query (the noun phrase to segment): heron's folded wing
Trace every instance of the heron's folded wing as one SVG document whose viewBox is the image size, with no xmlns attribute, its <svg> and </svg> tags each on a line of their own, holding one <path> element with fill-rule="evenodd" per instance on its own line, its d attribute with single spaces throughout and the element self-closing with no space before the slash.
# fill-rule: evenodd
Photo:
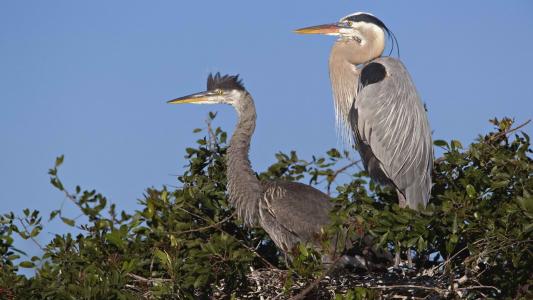
<svg viewBox="0 0 533 300">
<path fill-rule="evenodd" d="M 320 229 L 327 225 L 330 221 L 329 214 L 333 206 L 329 196 L 318 190 L 310 186 L 296 182 L 278 182 L 270 182 L 266 185 L 264 196 L 260 204 L 260 208 L 264 222 L 266 213 L 269 219 L 267 223 L 278 228 L 277 234 L 288 236 L 280 238 L 287 240 L 290 236 L 296 240 L 286 244 L 293 244 L 298 241 L 311 242 L 320 233 Z M 269 233 L 274 240 L 275 239 L 270 231 Z M 263 228 L 268 232 L 268 228 Z M 294 245 L 288 245 L 289 248 Z"/>
<path fill-rule="evenodd" d="M 367 74 L 366 78 L 364 67 L 359 82 L 358 92 L 353 108 L 357 117 L 355 132 L 360 142 L 369 146 L 373 154 L 380 162 L 384 172 L 400 190 L 404 191 L 411 186 L 423 190 L 423 194 L 429 195 L 431 184 L 430 176 L 433 158 L 431 134 L 425 110 L 417 92 L 407 71 L 401 62 L 393 58 L 381 58 L 373 61 L 385 67 L 386 73 L 383 79 L 378 75 Z M 425 196 L 424 206 L 427 202 L 429 196 Z"/>
</svg>

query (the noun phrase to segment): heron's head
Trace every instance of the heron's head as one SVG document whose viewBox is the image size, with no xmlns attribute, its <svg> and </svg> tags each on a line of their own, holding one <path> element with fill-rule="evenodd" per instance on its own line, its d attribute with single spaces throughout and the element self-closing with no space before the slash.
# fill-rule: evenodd
<svg viewBox="0 0 533 300">
<path fill-rule="evenodd" d="M 392 40 L 392 44 L 391 53 L 397 43 L 396 38 L 383 22 L 373 15 L 365 12 L 357 12 L 341 18 L 338 22 L 314 26 L 306 27 L 294 31 L 299 34 L 318 34 L 336 36 L 338 37 L 338 43 L 347 45 L 353 48 L 352 50 L 367 51 L 370 59 L 378 57 L 383 53 L 385 46 L 385 34 Z"/>
<path fill-rule="evenodd" d="M 207 87 L 206 91 L 201 92 L 185 96 L 168 101 L 167 103 L 176 104 L 190 103 L 199 104 L 217 104 L 221 103 L 225 104 L 236 105 L 247 93 L 242 82 L 237 75 L 220 75 L 220 73 L 214 74 L 216 75 L 210 74 L 207 79 Z"/>
</svg>

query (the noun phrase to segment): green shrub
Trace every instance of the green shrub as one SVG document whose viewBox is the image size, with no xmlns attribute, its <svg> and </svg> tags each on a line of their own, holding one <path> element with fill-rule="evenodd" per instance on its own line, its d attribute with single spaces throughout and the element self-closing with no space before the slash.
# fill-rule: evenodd
<svg viewBox="0 0 533 300">
<path fill-rule="evenodd" d="M 36 238 L 44 228 L 41 212 L 26 210 L 19 216 L 9 212 L 0 217 L 0 299 L 127 299 L 150 298 L 183 299 L 240 297 L 250 291 L 248 276 L 253 269 L 288 269 L 284 276 L 287 296 L 295 280 L 316 278 L 323 273 L 318 252 L 303 246 L 299 248 L 292 263 L 287 266 L 285 258 L 261 229 L 249 229 L 236 219 L 227 201 L 224 157 L 227 135 L 219 128 L 212 130 L 208 125 L 207 136 L 198 140 L 196 147 L 186 148 L 188 167 L 178 179 L 180 188 L 147 189 L 140 203 L 141 210 L 133 212 L 119 211 L 102 195 L 93 190 L 84 190 L 78 186 L 72 192 L 64 188 L 57 171 L 64 159 L 60 156 L 50 171 L 51 183 L 79 208 L 83 218 L 66 217 L 61 209 L 52 211 L 48 219 L 59 219 L 80 233 L 57 234 L 47 245 L 40 245 Z M 364 235 L 372 235 L 378 246 L 392 252 L 409 249 L 415 252 L 415 270 L 424 270 L 449 282 L 459 296 L 533 297 L 528 287 L 533 283 L 532 273 L 533 187 L 530 139 L 524 132 L 513 131 L 511 119 L 495 120 L 496 131 L 480 137 L 466 149 L 457 141 L 435 141 L 435 145 L 444 149 L 444 156 L 436 160 L 431 204 L 421 212 L 399 208 L 392 190 L 374 185 L 349 154 L 332 148 L 324 157 L 314 157 L 309 161 L 300 159 L 295 152 L 275 154 L 277 161 L 258 177 L 264 179 L 302 180 L 333 194 L 337 207 L 332 216 L 333 224 L 324 234 L 347 233 L 349 240 L 360 241 Z M 14 236 L 34 241 L 43 252 L 40 256 L 29 257 L 14 245 Z M 355 287 L 336 298 L 341 299 L 377 298 L 377 289 Z M 22 276 L 19 271 L 24 268 L 34 270 L 35 276 Z M 348 171 L 349 176 L 339 177 Z"/>
</svg>

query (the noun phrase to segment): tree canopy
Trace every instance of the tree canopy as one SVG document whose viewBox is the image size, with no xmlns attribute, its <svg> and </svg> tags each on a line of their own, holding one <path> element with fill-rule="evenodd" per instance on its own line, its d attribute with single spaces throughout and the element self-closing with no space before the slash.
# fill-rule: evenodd
<svg viewBox="0 0 533 300">
<path fill-rule="evenodd" d="M 415 256 L 413 268 L 378 270 L 325 270 L 320 263 L 320 252 L 301 244 L 292 254 L 292 260 L 286 260 L 261 228 L 247 228 L 236 218 L 227 200 L 224 155 L 227 148 L 227 133 L 218 128 L 197 129 L 196 134 L 206 135 L 185 151 L 188 163 L 183 173 L 177 177 L 178 187 L 148 188 L 139 203 L 140 209 L 132 212 L 120 211 L 99 192 L 78 187 L 65 187 L 58 174 L 64 156 L 58 157 L 53 168 L 49 170 L 51 184 L 78 208 L 83 218 L 73 218 L 58 208 L 45 217 L 40 211 L 25 209 L 20 215 L 9 211 L 0 216 L 0 299 L 186 299 L 211 298 L 220 299 L 313 297 L 340 299 L 375 299 L 394 295 L 448 297 L 532 298 L 533 271 L 533 182 L 530 137 L 509 118 L 490 120 L 495 128 L 465 148 L 458 140 L 433 142 L 445 152 L 435 162 L 432 195 L 429 206 L 420 212 L 399 208 L 394 191 L 373 184 L 350 153 L 332 149 L 323 155 L 304 160 L 295 152 L 275 154 L 276 161 L 258 178 L 302 181 L 322 189 L 332 195 L 337 208 L 331 215 L 333 222 L 323 235 L 346 234 L 351 241 L 359 241 L 360 251 L 364 249 L 363 236 L 372 235 L 377 246 L 392 253 L 409 249 Z M 36 238 L 49 220 L 59 219 L 69 226 L 77 228 L 76 233 L 57 233 L 49 243 L 41 245 Z M 15 243 L 15 236 L 32 241 L 41 249 L 41 255 L 29 257 Z M 35 276 L 21 275 L 20 269 L 33 269 Z M 349 180 L 339 180 L 339 174 L 349 174 Z"/>
</svg>

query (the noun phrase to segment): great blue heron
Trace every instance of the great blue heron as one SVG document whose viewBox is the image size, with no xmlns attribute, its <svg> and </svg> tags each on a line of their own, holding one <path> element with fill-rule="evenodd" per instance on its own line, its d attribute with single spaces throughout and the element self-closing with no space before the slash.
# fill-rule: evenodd
<svg viewBox="0 0 533 300">
<path fill-rule="evenodd" d="M 333 206 L 328 195 L 308 185 L 296 182 L 278 181 L 259 181 L 251 167 L 248 156 L 251 138 L 255 129 L 256 119 L 256 111 L 252 96 L 247 92 L 238 76 L 220 75 L 208 76 L 206 91 L 168 101 L 175 104 L 185 103 L 206 104 L 216 104 L 220 103 L 233 105 L 238 114 L 238 122 L 231 138 L 226 160 L 227 166 L 227 187 L 230 204 L 236 209 L 237 215 L 248 227 L 260 226 L 266 231 L 277 246 L 285 253 L 290 253 L 298 243 L 308 243 L 318 246 L 319 242 L 318 238 L 322 229 L 330 223 L 329 214 Z M 343 256 L 339 263 L 365 267 L 366 263 L 359 256 L 353 257 Z M 333 257 L 326 253 L 324 263 L 332 262 Z"/>
<path fill-rule="evenodd" d="M 398 46 L 394 35 L 381 20 L 368 13 L 359 12 L 344 17 L 335 23 L 309 27 L 296 30 L 299 34 L 324 34 L 338 37 L 331 51 L 329 59 L 329 71 L 333 92 L 337 124 L 337 128 L 345 140 L 356 147 L 371 178 L 379 183 L 396 187 L 400 206 L 415 209 L 426 206 L 430 197 L 431 183 L 431 173 L 433 165 L 433 153 L 431 133 L 425 109 L 407 70 L 400 60 L 390 57 L 382 57 L 386 41 L 386 35 Z"/>
</svg>

